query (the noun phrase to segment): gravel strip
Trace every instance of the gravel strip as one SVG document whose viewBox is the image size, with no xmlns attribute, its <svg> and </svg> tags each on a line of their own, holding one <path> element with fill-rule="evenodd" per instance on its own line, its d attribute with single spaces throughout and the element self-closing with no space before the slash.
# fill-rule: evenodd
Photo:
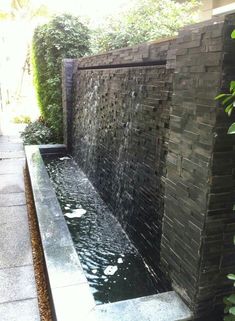
<svg viewBox="0 0 235 321">
<path fill-rule="evenodd" d="M 34 269 L 37 288 L 39 309 L 41 318 L 41 321 L 53 321 L 48 292 L 46 277 L 44 271 L 44 260 L 39 231 L 37 221 L 35 209 L 31 187 L 28 171 L 25 168 L 24 172 L 25 190 L 27 209 L 29 220 L 29 226 L 31 237 L 32 249 Z"/>
</svg>

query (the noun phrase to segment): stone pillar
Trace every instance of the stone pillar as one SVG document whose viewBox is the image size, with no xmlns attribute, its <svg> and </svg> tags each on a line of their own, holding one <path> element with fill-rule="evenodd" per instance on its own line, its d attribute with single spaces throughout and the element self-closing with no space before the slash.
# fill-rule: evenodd
<svg viewBox="0 0 235 321">
<path fill-rule="evenodd" d="M 63 115 L 63 127 L 64 139 L 64 143 L 69 151 L 71 148 L 71 130 L 72 118 L 71 120 L 72 114 L 72 102 L 73 98 L 72 95 L 73 77 L 73 73 L 75 61 L 74 59 L 64 59 L 62 63 L 62 93 Z"/>
<path fill-rule="evenodd" d="M 235 15 L 230 15 L 225 18 L 195 25 L 181 31 L 177 40 L 176 65 L 173 84 L 173 98 L 170 119 L 170 128 L 169 149 L 167 159 L 167 174 L 165 184 L 166 189 L 165 198 L 165 209 L 161 247 L 161 262 L 163 269 L 172 282 L 173 287 L 201 320 L 208 321 L 211 317 L 216 320 L 212 313 L 218 305 L 222 303 L 222 297 L 231 290 L 226 274 L 235 272 L 235 249 L 233 243 L 233 236 L 235 232 L 235 216 L 232 209 L 235 198 L 235 181 L 234 177 L 235 167 L 235 136 L 227 135 L 228 126 L 235 118 L 229 119 L 221 105 L 213 99 L 217 94 L 229 89 L 229 80 L 235 77 L 234 69 L 235 63 L 235 40 L 231 40 L 230 34 L 235 25 Z"/>
</svg>

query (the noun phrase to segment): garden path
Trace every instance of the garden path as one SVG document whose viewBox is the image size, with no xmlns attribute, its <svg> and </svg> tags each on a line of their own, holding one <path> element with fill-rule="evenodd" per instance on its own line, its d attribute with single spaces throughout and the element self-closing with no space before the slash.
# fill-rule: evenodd
<svg viewBox="0 0 235 321">
<path fill-rule="evenodd" d="M 0 321 L 40 321 L 34 272 L 30 237 L 26 205 L 23 169 L 25 162 L 23 146 L 19 136 L 0 136 Z"/>
</svg>

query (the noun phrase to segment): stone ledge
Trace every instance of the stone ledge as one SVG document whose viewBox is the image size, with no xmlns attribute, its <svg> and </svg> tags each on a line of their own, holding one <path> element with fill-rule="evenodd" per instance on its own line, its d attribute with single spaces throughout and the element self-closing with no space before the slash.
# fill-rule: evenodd
<svg viewBox="0 0 235 321">
<path fill-rule="evenodd" d="M 54 145 L 44 146 L 25 146 L 26 157 L 35 205 L 40 234 L 44 253 L 45 263 L 51 302 L 55 320 L 58 321 L 77 321 L 78 319 L 82 321 L 152 321 L 157 319 L 159 321 L 182 321 L 191 320 L 192 313 L 174 291 L 154 295 L 145 297 L 96 306 L 88 283 L 83 271 L 69 232 L 57 199 L 41 156 L 40 151 L 44 154 L 62 154 L 67 151 L 64 145 Z M 58 237 L 56 242 L 55 236 Z"/>
</svg>

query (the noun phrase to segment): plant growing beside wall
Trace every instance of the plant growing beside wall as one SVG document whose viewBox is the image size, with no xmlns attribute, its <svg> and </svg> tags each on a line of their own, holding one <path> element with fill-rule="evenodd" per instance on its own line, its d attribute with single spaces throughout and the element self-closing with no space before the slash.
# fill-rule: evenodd
<svg viewBox="0 0 235 321">
<path fill-rule="evenodd" d="M 235 81 L 231 81 L 230 84 L 230 92 L 226 94 L 224 93 L 219 95 L 214 99 L 220 100 L 224 106 L 225 107 L 225 111 L 228 115 L 229 116 L 231 115 L 235 107 Z M 225 308 L 224 310 L 225 314 L 224 321 L 235 321 L 235 294 L 231 294 L 230 296 L 224 298 Z M 235 134 L 235 122 L 230 125 L 230 126 L 228 130 L 228 134 Z M 235 286 L 235 274 L 230 274 L 226 277 L 234 282 L 234 288 Z M 235 39 L 235 30 L 233 30 L 233 31 L 230 38 Z M 234 237 L 234 246 L 235 244 L 235 235 Z M 235 210 L 235 206 L 234 204 L 233 210 Z"/>
<path fill-rule="evenodd" d="M 89 31 L 87 27 L 80 22 L 78 18 L 67 14 L 54 17 L 50 22 L 44 25 L 37 27 L 34 33 L 32 50 L 33 54 L 33 63 L 34 79 L 39 107 L 40 107 L 41 114 L 48 127 L 52 130 L 55 140 L 59 142 L 62 140 L 62 104 L 61 81 L 61 63 L 63 58 L 75 58 L 83 56 L 89 52 Z"/>
</svg>

